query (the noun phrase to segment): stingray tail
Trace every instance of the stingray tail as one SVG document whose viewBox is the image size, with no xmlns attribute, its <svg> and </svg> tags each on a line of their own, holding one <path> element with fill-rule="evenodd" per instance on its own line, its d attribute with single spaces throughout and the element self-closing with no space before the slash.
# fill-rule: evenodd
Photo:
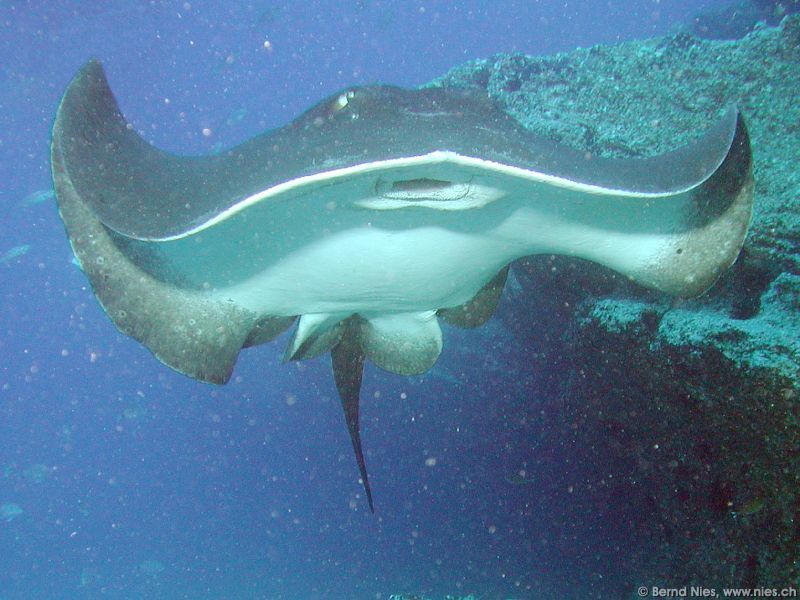
<svg viewBox="0 0 800 600">
<path fill-rule="evenodd" d="M 370 510 L 374 514 L 373 500 L 360 437 L 359 416 L 360 389 L 362 380 L 365 356 L 359 338 L 359 326 L 353 317 L 344 322 L 344 330 L 341 340 L 331 351 L 333 371 L 336 385 L 343 407 L 350 436 Z"/>
</svg>

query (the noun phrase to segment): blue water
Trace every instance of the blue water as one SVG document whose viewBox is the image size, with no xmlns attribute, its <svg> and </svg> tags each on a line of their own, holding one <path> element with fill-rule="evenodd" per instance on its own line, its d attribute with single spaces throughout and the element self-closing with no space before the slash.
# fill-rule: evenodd
<svg viewBox="0 0 800 600">
<path fill-rule="evenodd" d="M 537 393 L 521 375 L 535 348 L 511 347 L 497 319 L 481 335 L 447 329 L 444 353 L 432 377 L 407 379 L 368 368 L 362 394 L 362 433 L 376 504 L 375 516 L 366 507 L 327 357 L 300 364 L 280 364 L 284 340 L 243 352 L 230 385 L 218 388 L 193 381 L 164 367 L 142 347 L 117 332 L 97 304 L 82 273 L 75 266 L 51 197 L 30 195 L 50 187 L 49 130 L 59 97 L 76 70 L 91 56 L 102 59 L 125 115 L 157 146 L 183 153 L 207 152 L 237 143 L 264 129 L 279 126 L 334 90 L 353 84 L 379 82 L 415 87 L 467 60 L 510 51 L 538 54 L 665 33 L 697 11 L 726 3 L 694 0 L 515 0 L 447 2 L 211 2 L 31 0 L 0 5 L 0 255 L 18 248 L 0 262 L 0 501 L 8 510 L 0 522 L 0 595 L 1 599 L 142 598 L 381 599 L 398 592 L 477 594 L 484 598 L 606 597 L 605 582 L 628 578 L 626 545 L 636 543 L 621 506 L 604 506 L 591 527 L 570 527 L 572 513 L 589 510 L 547 475 L 580 470 L 566 441 L 563 454 L 537 454 Z M 536 464 L 537 480 L 521 486 L 509 483 L 521 465 Z"/>
</svg>

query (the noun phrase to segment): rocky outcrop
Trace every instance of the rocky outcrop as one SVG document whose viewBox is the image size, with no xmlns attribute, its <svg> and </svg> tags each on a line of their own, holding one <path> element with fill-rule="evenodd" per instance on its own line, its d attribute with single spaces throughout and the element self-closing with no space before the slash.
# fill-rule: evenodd
<svg viewBox="0 0 800 600">
<path fill-rule="evenodd" d="M 755 157 L 756 207 L 750 233 L 739 260 L 714 288 L 698 299 L 676 300 L 636 288 L 622 278 L 593 265 L 560 257 L 535 257 L 516 263 L 499 315 L 521 352 L 514 369 L 525 371 L 518 378 L 535 387 L 548 434 L 536 444 L 562 456 L 573 448 L 583 467 L 582 504 L 589 507 L 609 498 L 602 482 L 613 476 L 615 492 L 635 511 L 647 513 L 635 524 L 653 544 L 630 549 L 629 571 L 641 577 L 630 584 L 770 586 L 800 584 L 800 250 L 800 24 L 799 16 L 789 16 L 776 28 L 761 28 L 739 41 L 700 40 L 684 33 L 665 38 L 589 48 L 547 57 L 500 55 L 456 68 L 432 85 L 482 88 L 527 127 L 550 138 L 601 155 L 646 156 L 679 146 L 711 123 L 724 106 L 736 102 L 747 119 Z M 590 510 L 578 518 L 595 519 Z"/>
</svg>

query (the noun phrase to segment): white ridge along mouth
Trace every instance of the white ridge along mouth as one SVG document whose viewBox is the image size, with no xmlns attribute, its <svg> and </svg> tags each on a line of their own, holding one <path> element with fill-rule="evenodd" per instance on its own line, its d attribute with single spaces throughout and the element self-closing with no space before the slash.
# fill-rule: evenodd
<svg viewBox="0 0 800 600">
<path fill-rule="evenodd" d="M 181 233 L 150 240 L 155 241 L 168 241 L 190 236 L 209 228 L 267 199 L 342 182 L 375 173 L 383 174 L 401 171 L 422 171 L 419 176 L 390 178 L 379 177 L 374 184 L 374 196 L 357 199 L 352 202 L 353 206 L 375 210 L 391 210 L 415 206 L 443 210 L 455 211 L 479 208 L 504 197 L 508 191 L 509 186 L 518 187 L 531 183 L 580 193 L 643 199 L 669 197 L 689 190 L 701 184 L 703 179 L 683 189 L 661 192 L 645 192 L 611 188 L 474 157 L 461 155 L 451 151 L 435 151 L 428 154 L 370 162 L 298 177 L 265 189 L 241 199 L 209 219 Z M 437 171 L 442 173 L 434 177 L 427 177 L 422 173 Z M 457 182 L 459 175 L 467 180 Z"/>
</svg>

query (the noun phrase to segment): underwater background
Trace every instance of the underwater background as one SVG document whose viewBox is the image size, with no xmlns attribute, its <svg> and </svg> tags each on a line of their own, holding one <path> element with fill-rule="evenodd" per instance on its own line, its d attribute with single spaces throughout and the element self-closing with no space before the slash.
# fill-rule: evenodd
<svg viewBox="0 0 800 600">
<path fill-rule="evenodd" d="M 800 7 L 796 1 L 586 0 L 276 2 L 272 1 L 0 1 L 0 599 L 144 598 L 243 599 L 636 598 L 640 587 L 787 588 L 800 585 L 800 169 Z M 371 83 L 482 88 L 524 125 L 553 139 L 604 155 L 653 155 L 685 143 L 734 101 L 745 114 L 752 138 L 757 188 L 753 227 L 740 259 L 709 294 L 681 303 L 635 287 L 594 265 L 546 255 L 517 262 L 495 318 L 478 331 L 446 329 L 444 351 L 435 368 L 423 377 L 398 377 L 367 366 L 362 395 L 362 436 L 376 504 L 375 516 L 366 506 L 327 358 L 281 365 L 285 337 L 242 353 L 230 383 L 223 388 L 197 383 L 163 366 L 144 348 L 115 330 L 76 267 L 53 200 L 49 161 L 50 128 L 60 96 L 77 69 L 92 56 L 102 60 L 124 114 L 156 146 L 183 154 L 215 152 L 287 122 L 320 99 L 349 85 Z"/>
</svg>

